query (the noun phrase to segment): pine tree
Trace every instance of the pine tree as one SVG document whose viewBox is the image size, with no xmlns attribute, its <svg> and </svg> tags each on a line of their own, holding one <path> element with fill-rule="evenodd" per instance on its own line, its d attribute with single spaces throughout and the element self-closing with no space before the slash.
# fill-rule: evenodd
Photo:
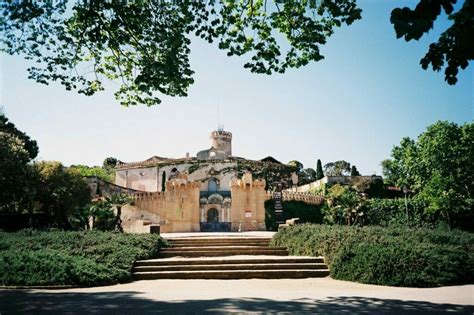
<svg viewBox="0 0 474 315">
<path fill-rule="evenodd" d="M 318 180 L 324 177 L 323 169 L 322 168 L 322 164 L 320 159 L 317 160 L 316 176 L 316 180 Z"/>
</svg>

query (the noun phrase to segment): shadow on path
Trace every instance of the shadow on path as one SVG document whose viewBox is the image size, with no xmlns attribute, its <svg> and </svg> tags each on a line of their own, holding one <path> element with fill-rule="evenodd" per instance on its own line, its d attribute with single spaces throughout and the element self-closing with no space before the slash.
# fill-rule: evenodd
<svg viewBox="0 0 474 315">
<path fill-rule="evenodd" d="M 251 312 L 272 313 L 276 312 L 299 313 L 305 312 L 316 313 L 334 313 L 341 314 L 365 313 L 388 314 L 392 313 L 407 314 L 435 314 L 448 312 L 452 314 L 474 314 L 474 306 L 446 304 L 437 304 L 428 302 L 410 301 L 370 298 L 352 296 L 342 297 L 330 297 L 324 300 L 304 299 L 284 301 L 277 301 L 269 299 L 251 298 L 231 298 L 208 300 L 156 301 L 140 297 L 141 293 L 132 291 L 122 292 L 87 293 L 77 292 L 72 293 L 54 292 L 36 292 L 29 290 L 0 290 L 0 314 L 19 313 L 90 313 L 94 312 L 105 313 L 115 313 L 120 312 L 131 313 L 157 313 L 161 312 L 186 313 L 198 313 L 205 312 L 210 313 Z"/>
</svg>

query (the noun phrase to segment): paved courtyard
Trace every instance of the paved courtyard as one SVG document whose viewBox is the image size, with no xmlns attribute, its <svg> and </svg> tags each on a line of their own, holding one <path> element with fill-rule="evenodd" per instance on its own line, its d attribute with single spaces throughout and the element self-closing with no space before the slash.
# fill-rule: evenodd
<svg viewBox="0 0 474 315">
<path fill-rule="evenodd" d="M 112 286 L 89 288 L 54 290 L 0 290 L 0 314 L 8 314 L 13 312 L 26 313 L 118 313 L 227 313 L 233 312 L 248 313 L 324 313 L 345 314 L 362 313 L 385 314 L 436 314 L 440 313 L 463 314 L 474 314 L 474 285 L 457 286 L 425 289 L 388 287 L 367 285 L 335 280 L 328 278 L 272 280 L 159 280 L 140 281 Z"/>
</svg>

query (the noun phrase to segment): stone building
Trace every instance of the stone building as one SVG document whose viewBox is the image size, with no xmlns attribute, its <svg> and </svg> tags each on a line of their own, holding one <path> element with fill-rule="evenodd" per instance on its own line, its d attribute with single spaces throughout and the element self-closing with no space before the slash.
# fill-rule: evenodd
<svg viewBox="0 0 474 315">
<path fill-rule="evenodd" d="M 264 203 L 267 196 L 265 191 L 266 185 L 265 178 L 257 178 L 252 170 L 276 169 L 277 175 L 284 174 L 288 167 L 271 158 L 264 161 L 252 161 L 232 156 L 232 133 L 220 129 L 210 133 L 211 148 L 197 152 L 195 157 L 188 156 L 176 159 L 154 156 L 144 161 L 118 164 L 116 168 L 115 185 L 122 188 L 135 198 L 134 204 L 123 209 L 123 221 L 125 230 L 136 232 L 146 230 L 146 224 L 160 224 L 162 232 L 213 231 L 240 231 L 265 230 L 265 214 Z M 256 171 L 263 177 L 263 171 Z"/>
</svg>

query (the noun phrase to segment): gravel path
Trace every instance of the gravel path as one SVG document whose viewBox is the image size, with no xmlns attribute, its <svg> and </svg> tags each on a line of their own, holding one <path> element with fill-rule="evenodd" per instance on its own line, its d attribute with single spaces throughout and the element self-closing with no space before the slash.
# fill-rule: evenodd
<svg viewBox="0 0 474 315">
<path fill-rule="evenodd" d="M 474 285 L 457 286 L 425 289 L 375 286 L 335 280 L 328 278 L 272 280 L 150 280 L 111 286 L 90 288 L 55 290 L 12 290 L 0 289 L 0 315 L 14 312 L 25 313 L 158 313 L 227 313 L 231 312 L 250 313 L 302 313 L 306 312 L 326 314 L 330 313 L 339 314 L 367 313 L 380 314 L 436 314 L 448 312 L 452 314 L 474 314 Z"/>
</svg>

